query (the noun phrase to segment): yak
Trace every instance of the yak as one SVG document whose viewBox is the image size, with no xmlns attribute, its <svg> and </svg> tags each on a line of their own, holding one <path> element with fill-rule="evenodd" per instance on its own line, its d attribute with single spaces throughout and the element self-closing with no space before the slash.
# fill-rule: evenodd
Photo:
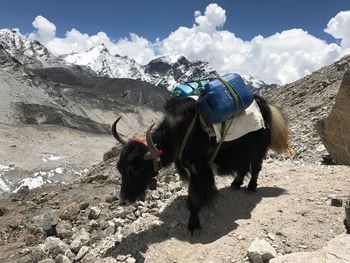
<svg viewBox="0 0 350 263">
<path fill-rule="evenodd" d="M 182 180 L 188 181 L 188 189 L 187 206 L 190 212 L 188 223 L 188 229 L 193 235 L 193 231 L 201 228 L 198 213 L 203 206 L 212 203 L 217 192 L 212 167 L 215 165 L 218 175 L 235 174 L 235 178 L 231 184 L 232 189 L 239 189 L 243 183 L 244 176 L 250 173 L 252 177 L 247 187 L 247 191 L 255 191 L 257 187 L 257 179 L 262 166 L 263 160 L 269 148 L 278 153 L 292 152 L 288 139 L 288 124 L 281 111 L 275 106 L 266 102 L 261 96 L 253 95 L 263 116 L 265 127 L 256 131 L 251 132 L 233 141 L 223 142 L 213 160 L 209 162 L 217 145 L 216 140 L 211 139 L 204 129 L 200 117 L 200 108 L 198 103 L 191 98 L 178 97 L 169 99 L 165 104 L 165 114 L 163 119 L 152 132 L 153 125 L 148 128 L 145 138 L 132 138 L 128 140 L 118 133 L 116 127 L 120 117 L 112 124 L 112 134 L 123 145 L 117 165 L 122 181 L 120 195 L 121 202 L 131 203 L 144 198 L 146 189 L 155 183 L 155 177 L 160 169 L 174 163 Z"/>
</svg>

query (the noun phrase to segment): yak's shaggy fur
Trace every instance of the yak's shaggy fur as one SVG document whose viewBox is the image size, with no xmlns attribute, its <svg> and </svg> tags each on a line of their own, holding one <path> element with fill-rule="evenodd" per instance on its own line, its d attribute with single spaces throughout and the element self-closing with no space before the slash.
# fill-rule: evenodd
<svg viewBox="0 0 350 263">
<path fill-rule="evenodd" d="M 178 158 L 179 153 L 185 134 L 199 107 L 195 100 L 189 98 L 173 98 L 165 104 L 165 117 L 152 134 L 152 138 L 158 149 L 162 149 L 161 162 L 164 168 L 174 162 L 182 179 L 189 180 L 188 199 L 187 205 L 190 212 L 188 228 L 191 232 L 200 228 L 198 213 L 203 205 L 211 203 L 216 193 L 214 175 L 209 162 L 216 145 L 215 140 L 211 140 L 203 128 L 198 117 L 196 121 L 194 127 L 184 148 L 181 159 Z M 278 153 L 287 152 L 292 152 L 288 142 L 288 129 L 287 122 L 278 108 L 269 104 L 262 98 L 255 96 L 257 102 L 264 118 L 266 128 L 251 132 L 236 140 L 223 143 L 214 161 L 219 174 L 236 174 L 235 178 L 231 185 L 233 189 L 238 189 L 242 185 L 244 176 L 250 172 L 251 179 L 247 187 L 248 191 L 255 191 L 257 186 L 257 178 L 262 166 L 262 161 L 269 147 Z M 132 202 L 143 196 L 154 174 L 153 161 L 143 158 L 148 151 L 147 146 L 139 142 L 129 141 L 122 150 L 117 167 L 122 176 L 121 199 Z"/>
</svg>

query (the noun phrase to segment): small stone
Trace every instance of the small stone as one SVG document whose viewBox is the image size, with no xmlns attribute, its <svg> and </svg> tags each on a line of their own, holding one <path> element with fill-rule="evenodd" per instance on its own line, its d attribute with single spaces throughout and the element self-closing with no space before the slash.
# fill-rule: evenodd
<svg viewBox="0 0 350 263">
<path fill-rule="evenodd" d="M 85 210 L 89 207 L 89 203 L 85 202 L 83 202 L 79 204 L 79 209 L 81 210 Z"/>
<path fill-rule="evenodd" d="M 82 246 L 77 255 L 75 258 L 76 261 L 79 261 L 81 259 L 89 252 L 90 248 L 91 247 L 86 246 Z"/>
<path fill-rule="evenodd" d="M 70 221 L 65 220 L 58 222 L 58 224 L 56 226 L 56 233 L 57 237 L 62 238 L 60 239 L 69 238 L 72 236 L 72 223 Z"/>
<path fill-rule="evenodd" d="M 306 245 L 298 245 L 298 247 L 303 249 L 307 249 L 309 247 Z"/>
<path fill-rule="evenodd" d="M 0 217 L 4 215 L 8 212 L 8 209 L 4 208 L 5 207 L 0 207 Z"/>
<path fill-rule="evenodd" d="M 71 263 L 71 260 L 65 255 L 60 254 L 60 255 L 57 256 L 55 260 L 55 263 Z"/>
<path fill-rule="evenodd" d="M 272 233 L 268 233 L 267 238 L 268 238 L 272 241 L 276 240 L 275 239 L 275 237 Z"/>
<path fill-rule="evenodd" d="M 338 198 L 332 198 L 331 201 L 331 206 L 340 207 L 342 207 L 343 202 L 342 199 Z"/>
<path fill-rule="evenodd" d="M 87 229 L 83 228 L 82 229 L 77 232 L 78 233 L 73 234 L 72 238 L 73 240 L 78 238 L 79 240 L 80 238 L 81 243 L 84 245 L 88 244 L 90 240 L 90 234 L 85 230 Z"/>
<path fill-rule="evenodd" d="M 124 255 L 118 255 L 117 257 L 117 261 L 124 262 L 125 261 L 127 257 Z"/>
<path fill-rule="evenodd" d="M 11 200 L 14 201 L 22 200 L 24 199 L 27 194 L 28 196 L 28 194 L 30 190 L 29 191 L 29 186 L 25 185 L 21 187 L 20 188 L 17 192 L 16 192 Z"/>
<path fill-rule="evenodd" d="M 82 243 L 80 239 L 78 238 L 77 238 L 73 240 L 70 245 L 70 249 L 76 253 L 78 253 L 81 247 L 82 247 Z"/>
<path fill-rule="evenodd" d="M 276 251 L 268 242 L 264 240 L 260 240 L 256 239 L 251 244 L 248 249 L 248 256 L 253 263 L 262 263 L 267 262 L 271 259 L 276 257 L 277 255 Z"/>
<path fill-rule="evenodd" d="M 77 204 L 77 203 L 74 202 L 65 206 L 61 209 L 61 213 L 60 218 L 64 220 L 68 220 L 72 221 L 76 219 L 80 212 L 80 210 Z"/>
<path fill-rule="evenodd" d="M 125 262 L 128 263 L 136 263 L 136 259 L 132 257 L 128 257 Z"/>
<path fill-rule="evenodd" d="M 101 211 L 102 210 L 97 207 L 90 207 L 90 212 L 88 217 L 91 219 L 97 219 L 99 216 L 101 212 Z"/>
<path fill-rule="evenodd" d="M 25 226 L 26 226 L 26 228 L 33 232 L 39 232 L 37 231 L 44 233 L 48 236 L 54 235 L 55 233 L 55 227 L 58 223 L 58 218 L 55 214 L 51 212 L 46 213 L 35 216 L 31 219 L 29 221 Z"/>
<path fill-rule="evenodd" d="M 66 244 L 58 238 L 54 237 L 48 237 L 42 245 L 41 243 L 38 247 L 44 251 L 46 251 L 52 255 L 54 257 L 58 256 L 60 254 L 67 255 L 71 254 L 70 248 L 69 248 L 67 244 Z"/>
<path fill-rule="evenodd" d="M 89 223 L 90 230 L 98 228 L 100 226 L 99 222 L 98 222 L 95 220 L 91 220 Z"/>
</svg>

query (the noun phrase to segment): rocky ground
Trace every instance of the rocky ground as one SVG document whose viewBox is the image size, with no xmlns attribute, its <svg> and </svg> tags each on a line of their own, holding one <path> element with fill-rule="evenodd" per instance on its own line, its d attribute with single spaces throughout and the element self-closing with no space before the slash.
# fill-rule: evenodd
<svg viewBox="0 0 350 263">
<path fill-rule="evenodd" d="M 280 161 L 272 159 L 266 160 L 259 181 L 258 192 L 248 195 L 244 190 L 234 191 L 229 188 L 232 177 L 216 177 L 219 195 L 215 205 L 204 209 L 201 214 L 203 229 L 191 236 L 186 228 L 188 213 L 185 205 L 186 189 L 172 168 L 163 171 L 159 177 L 157 190 L 150 191 L 145 202 L 139 202 L 132 206 L 120 206 L 118 200 L 119 176 L 115 169 L 116 157 L 93 167 L 87 177 L 80 181 L 71 185 L 51 185 L 29 191 L 22 189 L 10 198 L 0 200 L 1 219 L 0 224 L 0 262 L 56 262 L 95 262 L 104 257 L 105 262 L 248 262 L 247 252 L 250 245 L 256 238 L 267 241 L 278 256 L 300 251 L 304 252 L 319 249 L 335 236 L 346 233 L 344 207 L 344 201 L 349 194 L 350 184 L 350 168 L 345 166 L 328 166 L 304 163 L 297 160 L 288 160 Z"/>
</svg>

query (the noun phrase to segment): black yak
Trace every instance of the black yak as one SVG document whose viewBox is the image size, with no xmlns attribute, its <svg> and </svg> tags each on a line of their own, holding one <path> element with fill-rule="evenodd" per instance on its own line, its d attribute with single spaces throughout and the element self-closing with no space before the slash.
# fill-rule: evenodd
<svg viewBox="0 0 350 263">
<path fill-rule="evenodd" d="M 134 203 L 136 200 L 144 198 L 147 187 L 154 183 L 154 177 L 160 169 L 174 163 L 181 177 L 189 182 L 187 203 L 190 214 L 188 225 L 188 229 L 192 234 L 194 230 L 201 228 L 198 213 L 203 205 L 211 203 L 217 191 L 215 184 L 214 175 L 209 161 L 217 144 L 208 135 L 203 129 L 203 125 L 198 117 L 199 105 L 196 101 L 190 98 L 172 98 L 165 104 L 165 117 L 152 133 L 152 126 L 147 130 L 146 141 L 139 138 L 132 138 L 127 141 L 116 131 L 116 126 L 120 118 L 116 120 L 112 126 L 112 134 L 123 146 L 117 166 L 122 176 L 122 183 L 120 197 L 122 201 Z M 251 179 L 247 187 L 248 191 L 255 191 L 257 186 L 257 178 L 262 166 L 262 161 L 269 147 L 277 153 L 291 152 L 288 141 L 288 128 L 287 123 L 280 110 L 260 97 L 254 96 L 264 118 L 265 128 L 247 134 L 236 140 L 222 143 L 218 153 L 213 161 L 219 174 L 236 174 L 235 178 L 231 185 L 233 189 L 238 189 L 242 185 L 244 176 L 250 171 Z M 195 124 L 190 132 L 188 139 L 182 147 L 183 141 L 191 123 Z"/>
</svg>

